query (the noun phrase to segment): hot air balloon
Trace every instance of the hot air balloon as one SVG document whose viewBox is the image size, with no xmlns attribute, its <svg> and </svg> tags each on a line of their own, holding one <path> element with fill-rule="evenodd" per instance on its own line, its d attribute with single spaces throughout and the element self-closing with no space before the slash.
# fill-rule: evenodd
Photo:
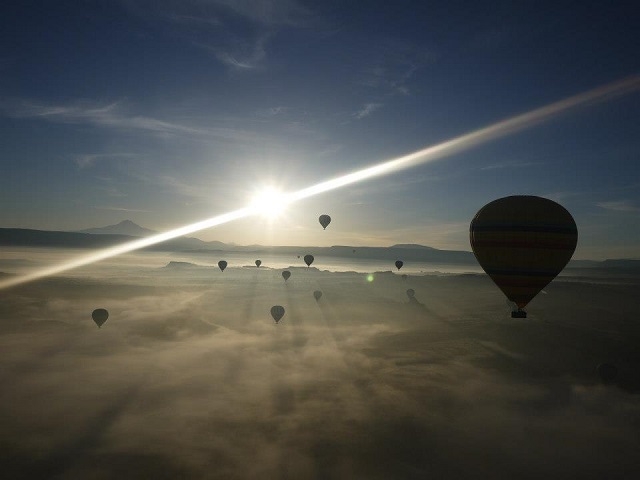
<svg viewBox="0 0 640 480">
<path fill-rule="evenodd" d="M 535 196 L 509 196 L 492 201 L 479 210 L 470 225 L 470 241 L 472 249 L 480 265 L 506 296 L 509 300 L 514 302 L 519 309 L 510 315 L 514 318 L 526 318 L 526 313 L 522 309 L 548 284 L 559 274 L 572 257 L 577 243 L 577 229 L 574 219 L 566 209 L 552 200 Z"/>
<path fill-rule="evenodd" d="M 285 312 L 285 308 L 279 305 L 276 305 L 271 308 L 270 312 L 276 324 L 278 323 L 280 319 L 284 316 Z"/>
<path fill-rule="evenodd" d="M 95 309 L 92 313 L 92 318 L 99 328 L 106 322 L 109 316 L 108 310 L 101 308 L 97 309 Z"/>
<path fill-rule="evenodd" d="M 415 296 L 415 290 L 410 288 L 405 292 L 410 300 L 414 298 Z"/>
<path fill-rule="evenodd" d="M 616 366 L 612 364 L 608 363 L 602 363 L 597 366 L 596 370 L 602 382 L 606 384 L 609 384 L 613 382 L 617 376 L 618 370 Z"/>
<path fill-rule="evenodd" d="M 331 217 L 328 215 L 324 214 L 319 216 L 319 222 L 323 227 L 323 229 L 327 229 L 325 228 L 330 224 L 331 220 Z"/>
<path fill-rule="evenodd" d="M 291 275 L 291 272 L 287 270 L 286 270 L 281 273 L 283 274 L 281 274 L 285 281 L 286 282 Z"/>
<path fill-rule="evenodd" d="M 221 271 L 224 271 L 227 266 L 227 262 L 223 260 L 222 260 L 218 262 L 218 265 Z"/>
<path fill-rule="evenodd" d="M 318 290 L 315 290 L 313 294 L 317 302 L 322 296 L 322 291 Z"/>
<path fill-rule="evenodd" d="M 259 259 L 255 261 L 255 263 L 256 267 L 260 267 L 261 263 L 262 263 L 261 260 L 259 260 Z"/>
<path fill-rule="evenodd" d="M 308 267 L 312 264 L 314 260 L 314 256 L 310 254 L 308 254 L 304 256 L 304 260 Z"/>
<path fill-rule="evenodd" d="M 395 265 L 399 271 L 401 269 L 403 265 L 403 261 L 399 260 L 398 259 L 395 263 Z"/>
</svg>

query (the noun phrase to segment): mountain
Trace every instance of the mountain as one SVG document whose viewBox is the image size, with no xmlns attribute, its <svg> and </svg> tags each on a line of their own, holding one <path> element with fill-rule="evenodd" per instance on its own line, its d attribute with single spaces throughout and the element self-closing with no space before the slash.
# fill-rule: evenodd
<svg viewBox="0 0 640 480">
<path fill-rule="evenodd" d="M 217 241 L 205 242 L 196 238 L 180 237 L 145 248 L 145 250 L 207 253 L 217 251 L 268 254 L 303 255 L 310 252 L 317 255 L 349 258 L 415 261 L 423 261 L 439 263 L 474 263 L 475 259 L 471 252 L 439 250 L 421 245 L 407 245 L 388 247 L 364 247 L 342 246 L 323 247 L 311 246 L 266 246 L 258 245 L 244 246 L 230 245 Z M 124 231 L 148 234 L 153 231 L 139 226 L 131 222 L 126 221 L 119 224 L 99 229 L 89 229 L 82 232 L 67 232 L 4 228 L 0 228 L 0 246 L 56 247 L 61 248 L 100 248 L 137 240 L 139 236 L 127 235 L 115 232 Z"/>
<path fill-rule="evenodd" d="M 110 234 L 134 236 L 139 237 L 143 237 L 155 234 L 157 232 L 140 226 L 129 220 L 122 220 L 120 223 L 103 227 L 92 228 L 81 230 L 78 233 L 99 234 Z"/>
<path fill-rule="evenodd" d="M 395 244 L 388 248 L 403 249 L 417 249 L 434 250 L 438 250 L 434 248 L 418 244 Z"/>
</svg>

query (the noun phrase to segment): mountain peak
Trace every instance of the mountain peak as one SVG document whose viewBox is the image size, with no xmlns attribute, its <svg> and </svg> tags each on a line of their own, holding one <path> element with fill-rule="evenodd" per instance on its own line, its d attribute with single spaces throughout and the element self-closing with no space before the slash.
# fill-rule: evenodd
<svg viewBox="0 0 640 480">
<path fill-rule="evenodd" d="M 118 223 L 118 224 L 101 227 L 91 228 L 79 231 L 82 233 L 99 234 L 115 234 L 133 236 L 142 237 L 151 235 L 157 232 L 143 227 L 142 227 L 130 220 L 126 219 Z"/>
<path fill-rule="evenodd" d="M 132 221 L 127 219 L 125 219 L 118 223 L 116 226 L 133 226 L 139 228 L 143 228 L 141 227 Z"/>
</svg>

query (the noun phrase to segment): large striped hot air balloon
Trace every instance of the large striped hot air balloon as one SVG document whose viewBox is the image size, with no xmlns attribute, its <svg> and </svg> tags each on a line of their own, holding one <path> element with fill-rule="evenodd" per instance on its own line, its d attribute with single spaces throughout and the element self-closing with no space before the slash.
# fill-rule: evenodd
<svg viewBox="0 0 640 480">
<path fill-rule="evenodd" d="M 513 318 L 525 318 L 526 314 L 522 309 L 548 284 L 558 275 L 570 260 L 575 250 L 577 242 L 577 229 L 574 219 L 566 209 L 552 200 L 535 196 L 509 196 L 491 202 L 478 211 L 470 226 L 470 243 L 477 260 L 485 271 L 509 299 L 517 305 L 518 311 L 511 312 Z"/>
</svg>

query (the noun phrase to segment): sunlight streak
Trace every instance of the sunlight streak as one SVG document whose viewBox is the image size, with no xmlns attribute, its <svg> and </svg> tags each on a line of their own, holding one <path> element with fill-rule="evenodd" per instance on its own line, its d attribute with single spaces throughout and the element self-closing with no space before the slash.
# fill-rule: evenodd
<svg viewBox="0 0 640 480">
<path fill-rule="evenodd" d="M 616 82 L 605 85 L 488 126 L 424 149 L 366 168 L 284 195 L 277 200 L 282 204 L 288 204 L 365 180 L 378 177 L 443 158 L 492 140 L 512 134 L 537 125 L 575 107 L 608 100 L 640 90 L 640 76 L 635 75 Z M 250 216 L 263 214 L 264 210 L 256 202 L 251 205 L 234 211 L 162 233 L 98 251 L 88 255 L 75 258 L 68 262 L 45 268 L 39 271 L 6 279 L 0 281 L 0 289 L 7 288 L 57 274 L 126 253 L 137 250 L 185 235 L 224 224 Z"/>
</svg>

